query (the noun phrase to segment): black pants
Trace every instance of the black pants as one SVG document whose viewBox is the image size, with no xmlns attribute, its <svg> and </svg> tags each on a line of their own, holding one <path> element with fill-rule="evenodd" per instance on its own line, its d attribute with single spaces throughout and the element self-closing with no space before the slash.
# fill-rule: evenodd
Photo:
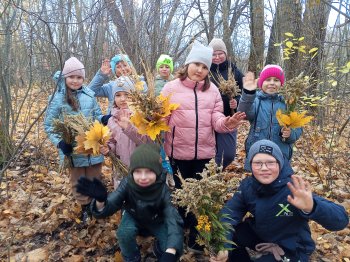
<svg viewBox="0 0 350 262">
<path fill-rule="evenodd" d="M 235 227 L 235 232 L 232 241 L 236 243 L 237 247 L 229 253 L 229 262 L 249 262 L 251 261 L 248 253 L 245 248 L 246 247 L 251 248 L 249 249 L 255 250 L 255 247 L 257 244 L 266 242 L 259 238 L 256 234 L 252 229 L 250 225 L 251 219 L 248 219 L 243 222 L 239 224 Z M 308 257 L 303 257 L 296 253 L 281 247 L 285 251 L 285 257 L 291 260 L 288 261 L 292 262 L 303 261 L 308 261 Z M 261 257 L 253 261 L 256 262 L 275 262 L 276 260 L 272 254 L 268 254 Z"/>
<path fill-rule="evenodd" d="M 170 159 L 170 161 L 174 174 L 180 171 L 181 175 L 184 179 L 189 178 L 202 179 L 197 173 L 201 173 L 205 167 L 205 164 L 209 163 L 210 159 L 194 160 L 182 160 Z M 184 221 L 184 227 L 189 229 L 188 246 L 196 249 L 199 247 L 195 243 L 196 238 L 198 233 L 195 227 L 197 225 L 197 221 L 194 214 L 190 212 L 186 215 L 185 214 L 186 209 L 179 207 L 178 210 L 180 214 Z M 174 176 L 175 184 L 175 188 L 181 188 L 181 184 L 180 179 L 176 176 Z"/>
</svg>

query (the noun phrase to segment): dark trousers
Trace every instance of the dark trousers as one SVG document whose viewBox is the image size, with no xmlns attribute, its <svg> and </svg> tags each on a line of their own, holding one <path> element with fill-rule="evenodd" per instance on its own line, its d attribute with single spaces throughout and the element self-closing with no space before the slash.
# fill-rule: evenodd
<svg viewBox="0 0 350 262">
<path fill-rule="evenodd" d="M 245 248 L 246 247 L 255 251 L 255 247 L 257 244 L 266 242 L 259 238 L 254 231 L 250 225 L 251 218 L 239 224 L 235 228 L 235 232 L 232 241 L 236 243 L 237 247 L 235 245 L 233 250 L 229 254 L 229 262 L 248 262 L 252 261 L 248 253 Z M 308 256 L 304 254 L 299 254 L 286 249 L 284 247 L 280 247 L 285 251 L 285 257 L 289 259 L 290 262 L 298 262 L 296 261 L 304 262 L 308 261 Z M 259 262 L 275 262 L 276 260 L 272 254 L 268 254 L 254 260 L 254 261 Z"/>
<path fill-rule="evenodd" d="M 205 164 L 209 163 L 210 159 L 192 160 L 184 160 L 170 159 L 170 163 L 171 163 L 174 174 L 178 173 L 180 170 L 181 175 L 184 179 L 189 178 L 194 178 L 199 180 L 201 177 L 196 173 L 201 173 L 205 167 Z M 189 229 L 188 244 L 189 247 L 195 247 L 195 241 L 198 233 L 195 227 L 197 224 L 197 220 L 194 214 L 190 212 L 185 216 L 185 208 L 178 207 L 178 210 L 180 214 L 184 221 L 184 228 Z M 178 177 L 175 174 L 174 178 L 175 182 L 175 188 L 181 188 L 181 183 Z"/>
</svg>

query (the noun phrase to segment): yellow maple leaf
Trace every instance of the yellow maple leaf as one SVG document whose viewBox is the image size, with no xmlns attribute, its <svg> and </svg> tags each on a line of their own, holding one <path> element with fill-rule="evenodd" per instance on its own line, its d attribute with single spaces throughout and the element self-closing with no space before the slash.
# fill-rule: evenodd
<svg viewBox="0 0 350 262">
<path fill-rule="evenodd" d="M 171 103 L 170 104 L 170 99 L 171 95 L 164 97 L 164 96 L 160 94 L 157 98 L 157 99 L 162 105 L 163 112 L 161 113 L 162 117 L 165 117 L 171 114 L 172 111 L 177 109 L 180 105 L 179 104 Z"/>
<path fill-rule="evenodd" d="M 92 154 L 93 152 L 93 150 L 92 149 L 86 150 L 84 144 L 84 143 L 86 139 L 86 135 L 83 133 L 82 135 L 81 133 L 77 135 L 75 139 L 77 143 L 77 145 L 74 150 L 76 153 L 81 154 Z"/>
<path fill-rule="evenodd" d="M 100 153 L 99 149 L 101 145 L 105 145 L 108 140 L 110 136 L 110 132 L 108 126 L 103 125 L 97 121 L 95 121 L 93 125 L 89 130 L 85 132 L 86 138 L 87 139 L 83 142 L 84 144 L 84 148 L 87 150 L 92 149 L 93 153 L 93 155 L 97 155 Z"/>
<path fill-rule="evenodd" d="M 158 135 L 159 135 L 161 131 L 169 131 L 170 129 L 166 122 L 164 121 L 159 121 L 157 122 L 151 122 L 147 125 L 146 130 L 148 136 L 153 140 L 155 140 L 157 136 Z"/>
<path fill-rule="evenodd" d="M 135 86 L 135 89 L 139 91 L 143 91 L 144 87 L 143 86 L 143 82 L 141 81 L 137 81 L 134 86 Z"/>
<path fill-rule="evenodd" d="M 301 113 L 299 113 L 295 111 L 293 111 L 288 114 L 283 114 L 281 109 L 278 109 L 276 113 L 276 117 L 280 125 L 281 126 L 291 128 L 297 128 L 302 127 L 309 123 L 313 118 L 312 116 L 305 116 L 307 112 L 305 111 L 304 111 Z"/>
</svg>

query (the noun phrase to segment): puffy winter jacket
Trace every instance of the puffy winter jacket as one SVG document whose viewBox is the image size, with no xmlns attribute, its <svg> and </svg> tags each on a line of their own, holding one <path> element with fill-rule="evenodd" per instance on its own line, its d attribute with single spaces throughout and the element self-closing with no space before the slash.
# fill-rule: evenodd
<svg viewBox="0 0 350 262">
<path fill-rule="evenodd" d="M 288 162 L 286 162 L 279 176 L 275 181 L 268 185 L 264 185 L 259 182 L 252 176 L 245 178 L 234 195 L 225 205 L 221 212 L 224 214 L 228 214 L 230 219 L 224 219 L 222 220 L 235 226 L 240 223 L 247 212 L 252 214 L 253 218 L 250 222 L 250 226 L 260 239 L 264 242 L 278 244 L 281 248 L 299 256 L 301 262 L 306 262 L 315 248 L 315 244 L 311 237 L 310 229 L 308 223 L 309 220 L 314 220 L 325 228 L 332 231 L 336 231 L 344 229 L 349 224 L 349 219 L 344 207 L 341 206 L 316 195 L 313 195 L 314 205 L 313 211 L 308 214 L 304 213 L 292 205 L 287 200 L 287 196 L 292 194 L 287 186 L 287 182 L 291 181 L 291 176 L 292 172 Z M 230 231 L 226 239 L 232 239 L 234 232 Z"/>
<path fill-rule="evenodd" d="M 174 79 L 173 75 L 170 75 L 169 80 L 167 80 L 163 79 L 160 75 L 157 75 L 155 79 L 155 96 L 158 96 L 161 92 L 161 91 L 166 83 Z"/>
<path fill-rule="evenodd" d="M 252 144 L 259 140 L 266 139 L 273 141 L 279 146 L 285 158 L 289 160 L 291 159 L 293 151 L 293 145 L 302 133 L 302 128 L 291 129 L 291 133 L 290 137 L 284 140 L 281 135 L 281 127 L 278 122 L 276 116 L 276 111 L 279 109 L 285 110 L 286 106 L 283 97 L 277 94 L 267 94 L 259 90 L 260 91 L 250 94 L 244 89 L 238 107 L 238 111 L 246 113 L 246 117 L 250 123 L 250 128 L 248 136 L 245 142 L 245 149 L 248 153 Z M 245 168 L 249 170 L 247 159 L 245 163 Z"/>
<path fill-rule="evenodd" d="M 176 79 L 167 83 L 164 87 L 161 93 L 165 96 L 171 95 L 170 103 L 176 103 L 180 105 L 171 115 L 168 120 L 170 131 L 165 134 L 165 150 L 168 156 L 180 160 L 208 159 L 215 157 L 215 139 L 214 130 L 220 133 L 225 133 L 235 130 L 227 128 L 224 123 L 225 117 L 223 114 L 223 105 L 220 93 L 215 85 L 211 83 L 210 87 L 207 91 L 202 91 L 205 81 L 195 82 L 187 78 L 183 81 Z"/>
<path fill-rule="evenodd" d="M 144 143 L 151 142 L 151 139 L 147 136 L 138 134 L 136 129 L 133 125 L 129 125 L 128 129 L 123 129 L 118 125 L 117 120 L 119 109 L 114 107 L 112 110 L 112 116 L 108 122 L 108 126 L 112 133 L 112 134 L 108 142 L 108 147 L 109 145 L 110 150 L 118 156 L 122 162 L 128 166 L 130 165 L 130 157 L 134 150 L 137 146 Z"/>
<path fill-rule="evenodd" d="M 167 223 L 168 233 L 167 247 L 174 247 L 180 255 L 182 253 L 183 237 L 183 222 L 177 210 L 173 205 L 171 201 L 171 196 L 168 187 L 165 183 L 164 174 L 162 174 L 162 178 L 157 178 L 162 180 L 161 185 L 162 189 L 159 196 L 151 199 L 145 197 L 142 199 L 134 194 L 132 187 L 128 183 L 128 177 L 125 177 L 117 189 L 109 194 L 103 210 L 98 211 L 94 199 L 91 205 L 93 216 L 97 218 L 104 218 L 110 216 L 122 208 L 132 216 L 141 226 L 145 227 L 156 224 Z"/>
<path fill-rule="evenodd" d="M 109 104 L 108 108 L 108 112 L 110 112 L 112 108 L 112 106 L 114 102 L 114 94 L 113 87 L 117 85 L 117 81 L 111 81 L 105 84 L 103 83 L 105 82 L 109 79 L 108 75 L 106 75 L 102 74 L 100 70 L 99 70 L 94 77 L 91 82 L 89 88 L 90 86 L 91 90 L 95 92 L 95 96 L 98 97 L 104 97 L 108 98 Z M 143 92 L 147 92 L 148 91 L 148 87 L 142 76 L 141 76 L 139 80 L 143 82 Z"/>
<path fill-rule="evenodd" d="M 101 121 L 103 115 L 92 90 L 84 86 L 81 89 L 74 91 L 79 104 L 79 111 L 73 111 L 70 105 L 66 101 L 66 88 L 64 78 L 60 78 L 58 81 L 58 91 L 53 94 L 53 98 L 49 97 L 49 102 L 44 122 L 44 128 L 51 142 L 57 147 L 58 143 L 62 140 L 62 137 L 58 134 L 54 132 L 53 123 L 53 119 L 63 119 L 63 114 L 71 115 L 78 114 L 82 113 L 84 116 L 89 117 L 95 120 Z M 88 166 L 103 162 L 103 156 L 101 155 L 95 156 L 89 155 L 71 154 L 71 160 L 74 167 L 79 167 Z M 63 162 L 64 156 L 60 149 L 59 152 L 61 163 Z"/>
</svg>

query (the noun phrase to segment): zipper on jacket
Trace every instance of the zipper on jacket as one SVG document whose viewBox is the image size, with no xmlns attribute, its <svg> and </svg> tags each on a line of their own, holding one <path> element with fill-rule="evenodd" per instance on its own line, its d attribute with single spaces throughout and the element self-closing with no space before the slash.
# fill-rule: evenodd
<svg viewBox="0 0 350 262">
<path fill-rule="evenodd" d="M 274 100 L 272 100 L 271 112 L 270 117 L 270 127 L 269 136 L 269 140 L 272 140 L 272 132 L 273 122 L 272 117 L 273 119 L 274 105 Z"/>
<path fill-rule="evenodd" d="M 194 157 L 195 161 L 197 158 L 198 142 L 198 100 L 197 96 L 196 89 L 198 85 L 198 82 L 196 82 L 196 84 L 194 88 L 195 102 L 195 108 L 196 118 L 196 122 L 195 133 L 196 131 L 195 138 L 195 153 Z"/>
<path fill-rule="evenodd" d="M 173 147 L 174 143 L 175 131 L 175 127 L 174 125 L 172 132 L 172 136 L 171 151 L 171 158 L 173 162 L 173 155 L 174 145 Z"/>
</svg>

